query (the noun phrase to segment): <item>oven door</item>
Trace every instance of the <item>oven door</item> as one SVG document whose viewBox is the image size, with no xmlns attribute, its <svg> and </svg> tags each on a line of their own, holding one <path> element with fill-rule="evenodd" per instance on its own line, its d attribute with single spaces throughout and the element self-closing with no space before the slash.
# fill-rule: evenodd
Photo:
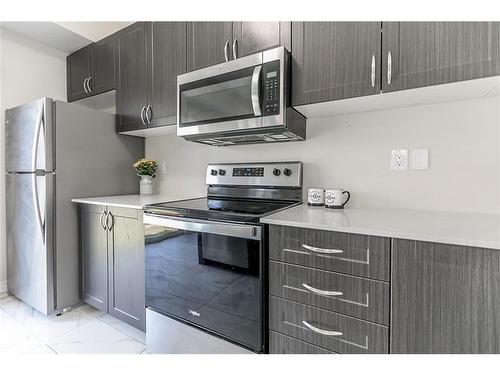
<svg viewBox="0 0 500 375">
<path fill-rule="evenodd" d="M 144 214 L 145 232 L 146 282 L 146 306 L 160 313 L 194 325 L 259 352 L 263 347 L 263 287 L 262 282 L 263 264 L 261 227 L 257 226 L 164 217 Z"/>
</svg>

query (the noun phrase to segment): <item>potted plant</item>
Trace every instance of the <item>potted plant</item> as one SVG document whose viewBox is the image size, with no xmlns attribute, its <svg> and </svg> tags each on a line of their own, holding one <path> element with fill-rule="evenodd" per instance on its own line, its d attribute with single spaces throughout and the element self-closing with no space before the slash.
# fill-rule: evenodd
<svg viewBox="0 0 500 375">
<path fill-rule="evenodd" d="M 152 184 L 153 180 L 156 176 L 158 165 L 157 161 L 153 160 L 145 159 L 141 159 L 132 164 L 140 178 L 140 195 L 149 195 L 153 193 Z"/>
</svg>

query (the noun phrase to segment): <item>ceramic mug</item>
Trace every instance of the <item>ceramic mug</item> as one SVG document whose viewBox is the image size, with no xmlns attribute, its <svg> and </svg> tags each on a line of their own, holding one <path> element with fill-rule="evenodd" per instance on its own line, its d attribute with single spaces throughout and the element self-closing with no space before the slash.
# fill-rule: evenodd
<svg viewBox="0 0 500 375">
<path fill-rule="evenodd" d="M 313 206 L 324 206 L 325 204 L 325 190 L 322 188 L 309 188 L 308 191 L 308 205 Z"/>
<path fill-rule="evenodd" d="M 342 189 L 327 189 L 325 193 L 325 206 L 328 208 L 340 209 L 344 208 L 345 204 L 349 201 L 350 197 L 350 192 Z M 344 197 L 342 196 L 347 193 L 347 200 L 346 198 L 344 202 Z"/>
</svg>

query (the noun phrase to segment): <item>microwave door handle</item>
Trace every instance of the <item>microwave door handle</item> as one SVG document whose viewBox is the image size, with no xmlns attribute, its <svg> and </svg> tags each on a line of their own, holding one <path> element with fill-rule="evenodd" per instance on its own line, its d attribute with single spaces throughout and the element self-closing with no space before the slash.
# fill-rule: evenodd
<svg viewBox="0 0 500 375">
<path fill-rule="evenodd" d="M 261 112 L 259 92 L 260 84 L 260 79 L 262 66 L 258 64 L 254 69 L 252 76 L 251 85 L 251 94 L 252 106 L 255 117 L 257 117 L 261 116 Z"/>
</svg>

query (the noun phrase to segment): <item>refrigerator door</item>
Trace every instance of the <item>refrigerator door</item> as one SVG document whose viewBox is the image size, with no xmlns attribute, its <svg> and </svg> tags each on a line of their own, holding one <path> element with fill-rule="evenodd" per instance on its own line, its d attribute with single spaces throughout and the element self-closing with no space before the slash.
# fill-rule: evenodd
<svg viewBox="0 0 500 375">
<path fill-rule="evenodd" d="M 6 201 L 7 265 L 7 280 L 9 292 L 16 296 L 42 313 L 47 315 L 54 311 L 54 287 L 53 274 L 54 236 L 53 211 L 55 174 L 17 173 L 8 173 L 6 177 L 6 189 L 7 197 Z"/>
<path fill-rule="evenodd" d="M 6 168 L 6 172 L 33 172 L 37 170 L 52 171 L 55 169 L 53 153 L 53 134 L 52 111 L 53 103 L 52 99 L 47 98 L 43 98 L 5 111 L 5 146 Z"/>
</svg>

